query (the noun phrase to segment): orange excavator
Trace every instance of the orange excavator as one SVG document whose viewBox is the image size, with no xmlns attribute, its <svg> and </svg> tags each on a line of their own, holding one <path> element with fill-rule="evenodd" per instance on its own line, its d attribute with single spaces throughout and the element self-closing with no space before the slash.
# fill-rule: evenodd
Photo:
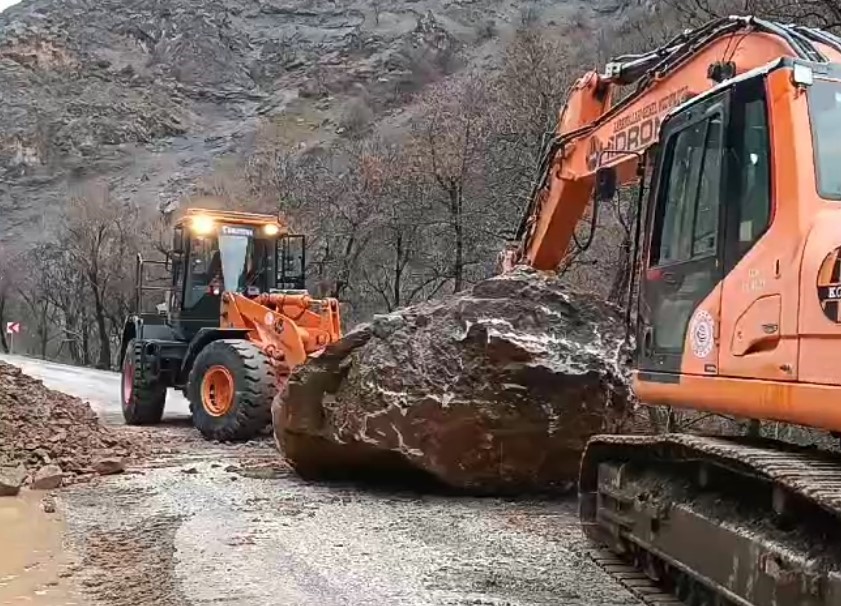
<svg viewBox="0 0 841 606">
<path fill-rule="evenodd" d="M 339 307 L 337 299 L 313 299 L 305 289 L 305 238 L 288 232 L 288 227 L 274 215 L 190 208 L 174 224 L 172 250 L 166 261 L 147 261 L 138 254 L 135 310 L 124 323 L 120 355 L 122 374 L 121 400 L 125 423 L 132 425 L 156 424 L 162 419 L 168 387 L 182 390 L 189 401 L 194 424 L 207 439 L 223 441 L 246 440 L 255 436 L 271 422 L 271 403 L 292 370 L 341 337 Z M 169 274 L 165 285 L 152 286 L 143 281 L 148 270 L 161 267 Z M 146 293 L 164 291 L 166 300 L 153 312 L 143 312 Z"/>
<path fill-rule="evenodd" d="M 522 264 L 552 271 L 574 250 L 575 230 L 592 205 L 611 201 L 620 185 L 639 187 L 630 296 L 636 345 L 633 381 L 638 398 L 644 405 L 661 405 L 760 421 L 775 421 L 822 430 L 828 438 L 841 430 L 841 40 L 827 31 L 747 17 L 729 17 L 683 33 L 652 53 L 621 57 L 578 80 L 560 116 L 556 135 L 545 155 L 532 200 L 520 226 L 517 242 L 503 253 L 503 269 Z M 624 558 L 637 571 L 624 577 L 632 587 L 639 573 L 666 585 L 681 603 L 693 605 L 788 606 L 841 605 L 841 457 L 824 448 L 771 439 L 761 431 L 736 436 L 669 433 L 650 435 L 598 435 L 590 439 L 580 465 L 579 512 L 587 536 Z"/>
</svg>

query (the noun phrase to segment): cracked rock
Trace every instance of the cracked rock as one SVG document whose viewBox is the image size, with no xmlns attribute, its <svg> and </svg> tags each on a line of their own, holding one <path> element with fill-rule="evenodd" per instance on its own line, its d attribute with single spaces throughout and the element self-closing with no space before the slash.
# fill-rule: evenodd
<svg viewBox="0 0 841 606">
<path fill-rule="evenodd" d="M 292 466 L 304 477 L 369 475 L 380 478 L 416 471 L 456 489 L 479 493 L 507 493 L 527 491 L 564 491 L 574 487 L 581 453 L 590 435 L 611 429 L 626 419 L 632 402 L 625 362 L 624 325 L 619 309 L 592 295 L 575 294 L 565 289 L 555 275 L 523 269 L 484 281 L 464 292 L 439 301 L 409 307 L 381 317 L 356 330 L 296 372 L 272 405 L 276 442 Z"/>
<path fill-rule="evenodd" d="M 31 487 L 36 490 L 50 490 L 58 488 L 61 486 L 64 475 L 60 467 L 56 465 L 46 465 L 38 470 L 35 474 L 32 481 Z"/>
<path fill-rule="evenodd" d="M 7 496 L 16 496 L 19 492 L 22 485 L 27 475 L 26 469 L 22 466 L 16 467 L 0 467 L 0 497 Z"/>
</svg>

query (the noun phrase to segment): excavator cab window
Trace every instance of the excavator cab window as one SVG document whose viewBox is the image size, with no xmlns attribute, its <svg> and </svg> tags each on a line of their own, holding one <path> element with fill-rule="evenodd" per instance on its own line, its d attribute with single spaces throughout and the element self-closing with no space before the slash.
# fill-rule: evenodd
<svg viewBox="0 0 841 606">
<path fill-rule="evenodd" d="M 767 110 L 765 101 L 764 82 L 760 79 L 739 84 L 733 91 L 731 107 L 731 117 L 725 156 L 728 175 L 726 218 L 725 272 L 729 272 L 754 245 L 769 227 L 771 219 L 770 146 Z"/>
<path fill-rule="evenodd" d="M 717 115 L 690 126 L 678 134 L 670 141 L 668 153 L 669 160 L 667 185 L 661 203 L 662 211 L 659 215 L 658 245 L 651 265 L 661 265 L 685 261 L 715 253 L 718 233 L 718 202 L 720 194 L 722 119 Z"/>
<path fill-rule="evenodd" d="M 818 190 L 824 199 L 841 200 L 841 142 L 841 82 L 817 79 L 808 91 L 810 118 L 812 123 Z"/>
<path fill-rule="evenodd" d="M 709 294 L 719 280 L 720 270 L 718 263 L 723 166 L 722 159 L 727 111 L 724 97 L 719 95 L 679 113 L 664 125 L 662 139 L 663 143 L 652 202 L 653 210 L 647 271 L 641 286 L 643 326 L 641 367 L 666 372 L 679 372 L 686 331 L 691 315 L 699 302 Z"/>
</svg>

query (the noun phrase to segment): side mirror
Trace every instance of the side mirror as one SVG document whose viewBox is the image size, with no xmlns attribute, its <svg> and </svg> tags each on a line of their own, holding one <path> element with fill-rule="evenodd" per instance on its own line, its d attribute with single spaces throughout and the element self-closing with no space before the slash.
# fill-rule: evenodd
<svg viewBox="0 0 841 606">
<path fill-rule="evenodd" d="M 172 255 L 177 256 L 184 254 L 184 233 L 182 227 L 175 228 L 173 233 L 172 248 Z"/>
<path fill-rule="evenodd" d="M 616 194 L 617 190 L 617 174 L 615 168 L 611 167 L 600 167 L 596 172 L 595 196 L 598 201 L 605 202 L 612 200 Z"/>
</svg>

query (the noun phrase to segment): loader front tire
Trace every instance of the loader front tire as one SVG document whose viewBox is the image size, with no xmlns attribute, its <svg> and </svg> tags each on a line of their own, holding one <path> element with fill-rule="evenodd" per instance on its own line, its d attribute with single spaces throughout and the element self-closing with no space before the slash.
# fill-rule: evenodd
<svg viewBox="0 0 841 606">
<path fill-rule="evenodd" d="M 274 369 L 263 352 L 252 343 L 244 340 L 226 340 L 214 341 L 205 347 L 196 358 L 189 376 L 187 389 L 194 426 L 208 439 L 222 442 L 245 441 L 258 435 L 271 421 L 271 404 L 277 389 Z"/>
<path fill-rule="evenodd" d="M 124 356 L 121 372 L 121 395 L 122 409 L 124 420 L 127 425 L 154 425 L 160 423 L 164 411 L 167 389 L 166 385 L 157 380 L 148 377 L 141 366 L 142 344 L 132 339 L 127 345 Z"/>
</svg>

